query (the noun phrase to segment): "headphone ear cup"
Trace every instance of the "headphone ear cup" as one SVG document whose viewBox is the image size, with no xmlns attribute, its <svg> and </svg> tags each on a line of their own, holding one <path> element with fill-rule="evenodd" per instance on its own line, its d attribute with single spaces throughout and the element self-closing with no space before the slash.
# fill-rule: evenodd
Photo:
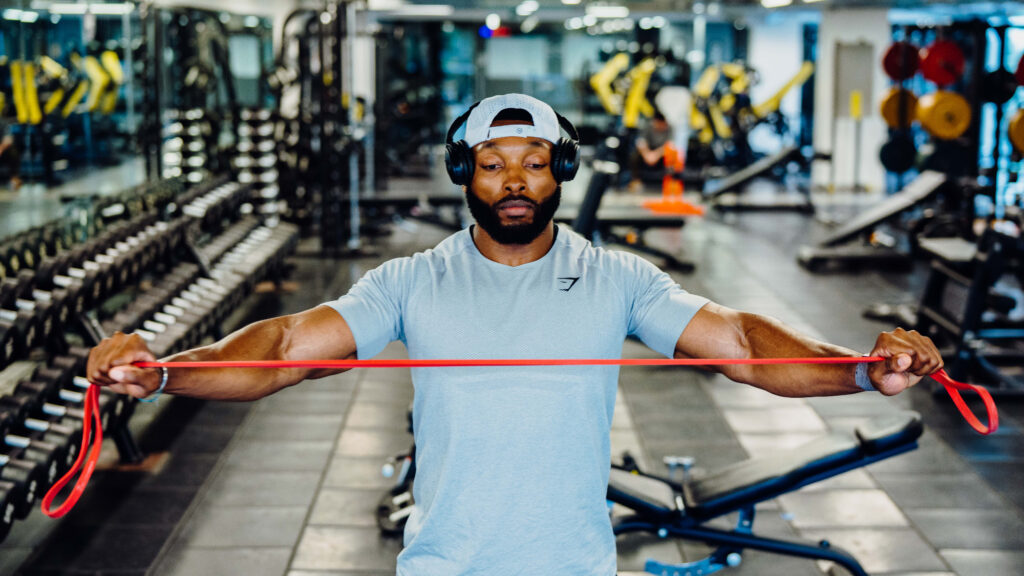
<svg viewBox="0 0 1024 576">
<path fill-rule="evenodd" d="M 457 185 L 462 186 L 467 186 L 471 183 L 473 174 L 473 161 L 471 152 L 462 140 L 445 145 L 445 162 L 446 170 L 452 182 Z"/>
<path fill-rule="evenodd" d="M 556 181 L 561 182 L 573 180 L 579 168 L 579 163 L 580 153 L 578 144 L 574 141 L 566 138 L 561 138 L 559 142 L 554 148 L 552 152 L 552 174 Z"/>
</svg>

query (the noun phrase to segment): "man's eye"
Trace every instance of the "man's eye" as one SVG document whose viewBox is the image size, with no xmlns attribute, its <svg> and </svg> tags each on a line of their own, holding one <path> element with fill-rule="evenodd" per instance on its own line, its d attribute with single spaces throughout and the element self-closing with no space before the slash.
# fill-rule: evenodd
<svg viewBox="0 0 1024 576">
<path fill-rule="evenodd" d="M 542 169 L 547 167 L 547 163 L 533 163 L 528 165 L 530 168 L 535 169 Z"/>
<path fill-rule="evenodd" d="M 485 164 L 481 167 L 485 170 L 492 171 L 498 169 L 500 166 L 497 164 Z"/>
</svg>

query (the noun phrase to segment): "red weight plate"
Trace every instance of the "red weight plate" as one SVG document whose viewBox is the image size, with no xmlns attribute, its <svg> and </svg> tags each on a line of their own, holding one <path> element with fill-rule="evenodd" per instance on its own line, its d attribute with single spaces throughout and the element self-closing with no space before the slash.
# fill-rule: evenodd
<svg viewBox="0 0 1024 576">
<path fill-rule="evenodd" d="M 917 48 L 908 42 L 899 41 L 894 43 L 887 48 L 883 56 L 882 63 L 883 68 L 886 74 L 894 81 L 901 81 L 912 77 L 917 73 L 920 63 L 920 57 Z"/>
<path fill-rule="evenodd" d="M 948 40 L 937 40 L 922 50 L 920 67 L 923 77 L 941 87 L 948 86 L 956 82 L 964 72 L 965 60 L 963 53 L 957 44 Z"/>
</svg>

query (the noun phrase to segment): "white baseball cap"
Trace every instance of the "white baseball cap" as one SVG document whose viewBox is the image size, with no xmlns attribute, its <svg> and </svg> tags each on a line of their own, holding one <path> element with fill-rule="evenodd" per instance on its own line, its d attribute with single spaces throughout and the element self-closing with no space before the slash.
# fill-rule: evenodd
<svg viewBox="0 0 1024 576">
<path fill-rule="evenodd" d="M 495 96 L 484 99 L 471 111 L 465 125 L 465 142 L 471 148 L 482 142 L 498 138 L 511 136 L 522 137 L 535 137 L 557 144 L 560 139 L 559 122 L 553 109 L 547 104 L 531 96 L 513 93 Z M 534 124 L 513 124 L 501 126 L 490 126 L 499 113 L 508 109 L 521 109 L 527 112 Z"/>
</svg>

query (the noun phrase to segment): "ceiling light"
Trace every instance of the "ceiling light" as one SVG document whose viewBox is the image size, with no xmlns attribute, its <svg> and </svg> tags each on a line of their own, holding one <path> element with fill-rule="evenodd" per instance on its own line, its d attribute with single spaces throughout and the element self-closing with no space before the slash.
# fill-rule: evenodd
<svg viewBox="0 0 1024 576">
<path fill-rule="evenodd" d="M 770 9 L 782 7 L 790 5 L 792 2 L 792 0 L 761 0 L 762 7 Z"/>
<path fill-rule="evenodd" d="M 438 4 L 406 4 L 393 9 L 389 9 L 382 12 L 390 15 L 401 16 L 407 16 L 442 17 L 451 16 L 454 12 L 454 7 L 450 5 Z"/>
<path fill-rule="evenodd" d="M 607 5 L 588 5 L 585 10 L 586 14 L 598 18 L 625 18 L 629 16 L 629 10 L 627 6 Z"/>
<path fill-rule="evenodd" d="M 564 5 L 577 5 L 581 3 L 581 0 L 561 0 Z"/>
<path fill-rule="evenodd" d="M 524 20 L 521 25 L 520 28 L 523 33 L 528 34 L 536 28 L 539 23 L 539 18 L 536 16 L 530 16 Z"/>
<path fill-rule="evenodd" d="M 516 7 L 515 11 L 517 15 L 522 16 L 528 16 L 534 12 L 539 8 L 539 3 L 535 0 L 525 0 Z"/>
<path fill-rule="evenodd" d="M 485 22 L 486 27 L 491 30 L 497 30 L 501 25 L 501 19 L 499 15 L 495 13 L 491 13 L 486 17 Z"/>
<path fill-rule="evenodd" d="M 89 3 L 89 12 L 98 15 L 121 15 L 131 13 L 134 9 L 133 3 Z"/>
</svg>

